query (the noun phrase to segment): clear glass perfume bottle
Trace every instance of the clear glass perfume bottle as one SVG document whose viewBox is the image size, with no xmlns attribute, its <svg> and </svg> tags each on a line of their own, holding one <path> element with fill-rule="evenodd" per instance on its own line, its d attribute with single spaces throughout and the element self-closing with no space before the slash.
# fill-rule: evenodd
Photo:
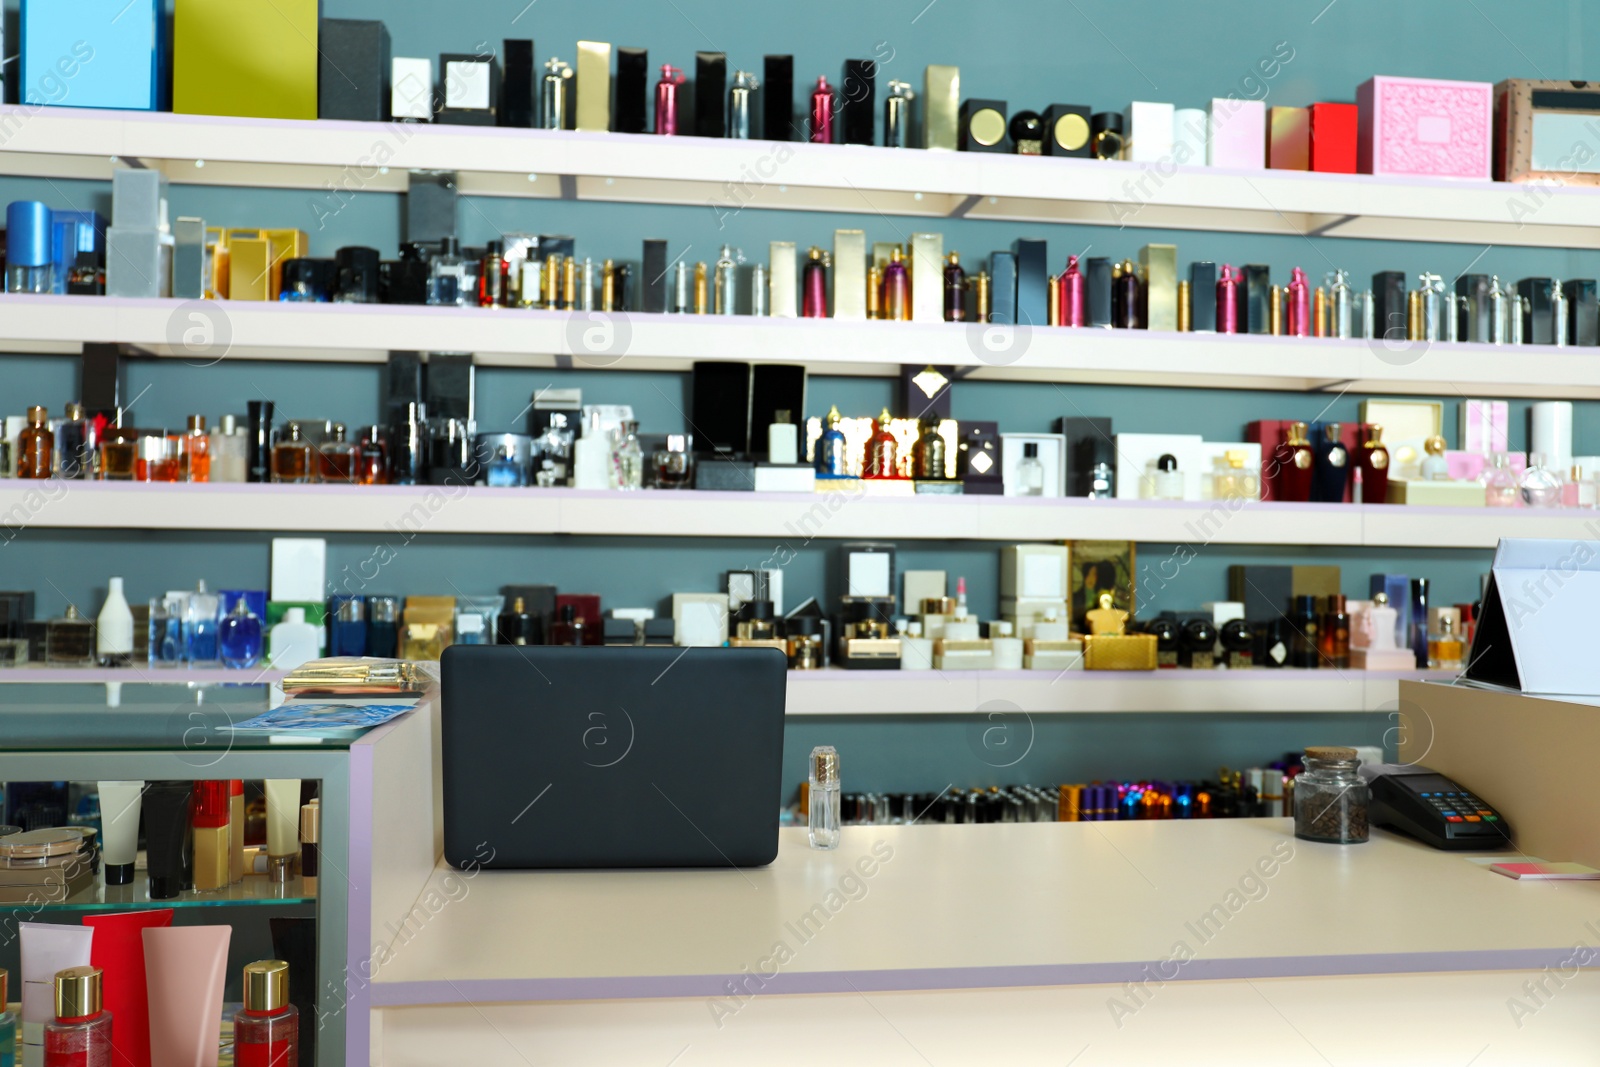
<svg viewBox="0 0 1600 1067">
<path fill-rule="evenodd" d="M 506 445 L 496 446 L 494 454 L 485 469 L 485 478 L 487 486 L 500 488 L 519 487 L 523 484 L 521 468 Z"/>
<path fill-rule="evenodd" d="M 1563 507 L 1590 509 L 1596 507 L 1596 487 L 1593 481 L 1585 477 L 1584 469 L 1579 465 L 1574 465 L 1570 468 L 1569 477 L 1562 483 L 1562 503 Z"/>
<path fill-rule="evenodd" d="M 1436 481 L 1450 481 L 1449 467 L 1445 455 L 1446 442 L 1442 436 L 1435 435 L 1428 438 L 1424 443 L 1425 455 L 1420 464 L 1420 470 L 1423 480 Z"/>
<path fill-rule="evenodd" d="M 302 426 L 298 421 L 289 421 L 287 428 L 287 436 L 273 447 L 272 458 L 272 481 L 279 483 L 310 483 L 314 478 L 313 447 L 305 437 Z"/>
<path fill-rule="evenodd" d="M 475 287 L 469 280 L 470 273 L 467 262 L 461 255 L 459 239 L 445 236 L 440 242 L 439 248 L 430 261 L 430 272 L 427 304 L 435 306 L 465 306 L 476 303 Z"/>
<path fill-rule="evenodd" d="M 693 458 L 687 449 L 687 435 L 668 435 L 665 448 L 653 454 L 654 486 L 659 489 L 679 489 L 691 487 L 693 479 Z"/>
<path fill-rule="evenodd" d="M 833 746 L 816 746 L 811 753 L 808 787 L 808 828 L 810 845 L 813 849 L 830 850 L 839 847 L 841 832 L 841 791 L 839 757 Z"/>
<path fill-rule="evenodd" d="M 1038 443 L 1028 441 L 1024 446 L 1024 455 L 1017 468 L 1018 486 L 1018 495 L 1027 496 L 1042 496 L 1044 492 L 1045 473 L 1044 468 L 1038 457 Z"/>
<path fill-rule="evenodd" d="M 212 459 L 205 417 L 201 415 L 192 415 L 187 417 L 187 429 L 180 441 L 180 453 L 179 460 L 181 480 L 192 482 L 210 482 Z"/>
<path fill-rule="evenodd" d="M 183 623 L 183 638 L 187 661 L 198 664 L 213 665 L 219 660 L 218 633 L 220 600 L 216 594 L 207 591 L 204 581 L 200 581 L 196 592 L 187 598 Z"/>
<path fill-rule="evenodd" d="M 1543 465 L 1545 456 L 1541 453 L 1530 453 L 1528 465 L 1520 480 L 1520 491 L 1523 504 L 1529 507 L 1551 508 L 1561 506 L 1561 478 Z"/>
<path fill-rule="evenodd" d="M 251 612 L 245 598 L 241 596 L 235 603 L 231 612 L 224 616 L 219 626 L 218 635 L 219 650 L 224 666 L 237 669 L 252 668 L 260 662 L 264 649 L 262 620 Z"/>
<path fill-rule="evenodd" d="M 535 459 L 535 484 L 541 487 L 563 487 L 568 485 L 571 472 L 575 435 L 565 414 L 552 412 L 545 430 L 532 442 Z"/>
<path fill-rule="evenodd" d="M 1171 500 L 1182 500 L 1185 492 L 1185 477 L 1175 456 L 1171 454 L 1162 454 L 1156 461 L 1155 469 L 1146 476 L 1141 485 L 1141 490 L 1147 494 L 1146 499 Z"/>
<path fill-rule="evenodd" d="M 248 443 L 244 428 L 235 415 L 225 414 L 220 418 L 217 426 L 210 431 L 208 449 L 210 456 L 210 480 L 214 482 L 239 483 L 246 481 L 248 469 Z"/>
<path fill-rule="evenodd" d="M 1492 459 L 1492 466 L 1485 470 L 1482 477 L 1486 490 L 1486 502 L 1488 506 L 1509 507 L 1518 507 L 1522 505 L 1522 500 L 1519 483 L 1515 473 L 1512 469 L 1510 454 L 1505 452 L 1495 452 Z"/>
<path fill-rule="evenodd" d="M 152 598 L 149 602 L 148 627 L 148 661 L 153 666 L 172 666 L 184 661 L 186 649 L 184 630 L 188 598 L 180 594 L 170 594 L 166 597 Z"/>
<path fill-rule="evenodd" d="M 615 435 L 615 441 L 613 446 L 611 488 L 623 490 L 633 490 L 641 488 L 643 483 L 643 458 L 638 436 L 638 422 L 629 420 L 621 423 Z"/>
<path fill-rule="evenodd" d="M 289 1002 L 288 964 L 280 960 L 253 962 L 243 969 L 243 1006 L 235 1013 L 233 1036 L 236 1063 L 241 1067 L 258 1064 L 264 1067 L 298 1067 L 299 1023 L 298 1009 Z"/>
<path fill-rule="evenodd" d="M 1459 635 L 1459 618 L 1454 608 L 1435 609 L 1433 622 L 1428 635 L 1428 668 L 1433 669 L 1459 670 L 1463 662 L 1464 643 Z"/>
</svg>

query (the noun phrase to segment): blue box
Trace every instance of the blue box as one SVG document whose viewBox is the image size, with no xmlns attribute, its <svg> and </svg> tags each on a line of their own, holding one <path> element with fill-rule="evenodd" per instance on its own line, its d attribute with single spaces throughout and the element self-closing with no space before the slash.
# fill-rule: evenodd
<svg viewBox="0 0 1600 1067">
<path fill-rule="evenodd" d="M 165 110 L 167 105 L 163 72 L 166 48 L 164 4 L 157 0 L 22 0 L 20 11 L 20 99 L 26 104 L 137 110 Z"/>
<path fill-rule="evenodd" d="M 76 251 L 94 254 L 103 258 L 105 245 L 106 218 L 97 211 L 89 210 L 56 210 L 52 209 L 52 221 L 70 220 L 77 224 L 77 240 Z"/>
</svg>

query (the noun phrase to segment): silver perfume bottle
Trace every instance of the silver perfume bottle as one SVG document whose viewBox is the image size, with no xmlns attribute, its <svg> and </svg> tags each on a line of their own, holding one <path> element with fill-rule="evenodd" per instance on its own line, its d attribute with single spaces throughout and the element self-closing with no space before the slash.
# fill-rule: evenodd
<svg viewBox="0 0 1600 1067">
<path fill-rule="evenodd" d="M 546 60 L 541 92 L 540 127 L 544 129 L 567 129 L 565 120 L 568 112 L 568 85 L 574 74 L 568 63 L 556 58 Z"/>
<path fill-rule="evenodd" d="M 595 266 L 591 257 L 585 257 L 581 271 L 581 279 L 579 295 L 579 306 L 581 310 L 588 311 L 594 310 L 594 297 L 596 284 Z"/>
<path fill-rule="evenodd" d="M 1569 302 L 1564 290 L 1564 282 L 1557 277 L 1552 283 L 1552 305 L 1553 337 L 1555 346 L 1565 348 L 1568 344 Z"/>
<path fill-rule="evenodd" d="M 1498 276 L 1492 276 L 1489 297 L 1491 304 L 1491 342 L 1496 345 L 1503 345 L 1511 343 L 1511 321 L 1514 316 L 1513 297 L 1509 290 L 1503 286 Z"/>
<path fill-rule="evenodd" d="M 911 123 L 911 109 L 915 94 L 908 83 L 892 79 L 888 85 L 888 95 L 885 100 L 884 147 L 909 148 L 909 131 Z"/>
<path fill-rule="evenodd" d="M 1352 291 L 1348 282 L 1348 272 L 1337 268 L 1326 276 L 1325 282 L 1330 292 L 1331 334 L 1336 338 L 1347 339 L 1352 337 L 1353 323 L 1353 310 Z"/>
<path fill-rule="evenodd" d="M 719 315 L 734 315 L 736 307 L 737 277 L 737 258 L 740 254 L 725 244 L 721 249 L 715 268 L 714 297 L 714 312 Z"/>
<path fill-rule="evenodd" d="M 749 139 L 751 135 L 751 117 L 753 92 L 759 88 L 759 82 L 755 75 L 746 71 L 739 70 L 734 72 L 729 92 L 727 136 L 733 139 Z"/>
<path fill-rule="evenodd" d="M 690 267 L 686 261 L 679 260 L 674 268 L 673 288 L 669 311 L 676 314 L 687 314 L 691 312 L 691 298 L 692 288 Z"/>
<path fill-rule="evenodd" d="M 1423 339 L 1431 341 L 1443 339 L 1442 323 L 1444 283 L 1439 275 L 1431 273 L 1422 273 L 1419 278 L 1419 287 L 1422 295 Z"/>
<path fill-rule="evenodd" d="M 1371 339 L 1376 337 L 1375 306 L 1374 294 L 1370 288 L 1363 292 L 1361 299 L 1361 334 L 1363 338 Z"/>
<path fill-rule="evenodd" d="M 751 276 L 751 295 L 750 306 L 752 316 L 758 316 L 765 317 L 769 315 L 769 294 L 767 272 L 765 266 L 759 262 L 752 265 Z"/>
</svg>

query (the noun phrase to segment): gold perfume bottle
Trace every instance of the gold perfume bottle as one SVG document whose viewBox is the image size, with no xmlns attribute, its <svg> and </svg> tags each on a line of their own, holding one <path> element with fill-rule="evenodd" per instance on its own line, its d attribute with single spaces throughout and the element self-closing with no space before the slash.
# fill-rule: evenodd
<svg viewBox="0 0 1600 1067">
<path fill-rule="evenodd" d="M 272 456 L 272 481 L 280 483 L 308 483 L 314 480 L 313 451 L 311 444 L 306 440 L 300 422 L 290 421 L 288 425 L 288 436 L 273 447 Z"/>
<path fill-rule="evenodd" d="M 872 479 L 893 478 L 898 476 L 897 461 L 897 442 L 890 428 L 891 417 L 888 409 L 884 407 L 877 421 L 874 432 L 865 447 L 862 477 Z"/>
</svg>

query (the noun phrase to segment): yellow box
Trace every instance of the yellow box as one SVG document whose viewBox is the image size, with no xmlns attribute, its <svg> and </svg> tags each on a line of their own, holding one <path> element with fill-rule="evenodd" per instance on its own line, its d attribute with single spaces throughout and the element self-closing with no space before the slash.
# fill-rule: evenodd
<svg viewBox="0 0 1600 1067">
<path fill-rule="evenodd" d="M 173 20 L 173 112 L 178 113 L 273 118 L 312 119 L 318 118 L 318 0 L 175 0 Z"/>
<path fill-rule="evenodd" d="M 1157 666 L 1157 637 L 1153 634 L 1105 634 L 1085 636 L 1083 667 L 1089 670 L 1155 670 Z"/>
<path fill-rule="evenodd" d="M 218 288 L 230 299 L 264 301 L 271 299 L 273 254 L 271 241 L 264 231 L 246 230 L 231 230 L 227 235 L 228 256 L 226 282 Z"/>
<path fill-rule="evenodd" d="M 1387 503 L 1394 504 L 1425 505 L 1469 507 L 1486 507 L 1486 488 L 1483 484 L 1472 481 L 1438 481 L 1428 480 L 1412 481 L 1391 479 L 1387 484 Z"/>
<path fill-rule="evenodd" d="M 302 258 L 309 255 L 309 237 L 304 231 L 292 229 L 271 229 L 262 231 L 272 243 L 272 254 L 270 299 L 277 300 L 281 292 L 282 265 L 285 260 L 293 258 Z"/>
</svg>

